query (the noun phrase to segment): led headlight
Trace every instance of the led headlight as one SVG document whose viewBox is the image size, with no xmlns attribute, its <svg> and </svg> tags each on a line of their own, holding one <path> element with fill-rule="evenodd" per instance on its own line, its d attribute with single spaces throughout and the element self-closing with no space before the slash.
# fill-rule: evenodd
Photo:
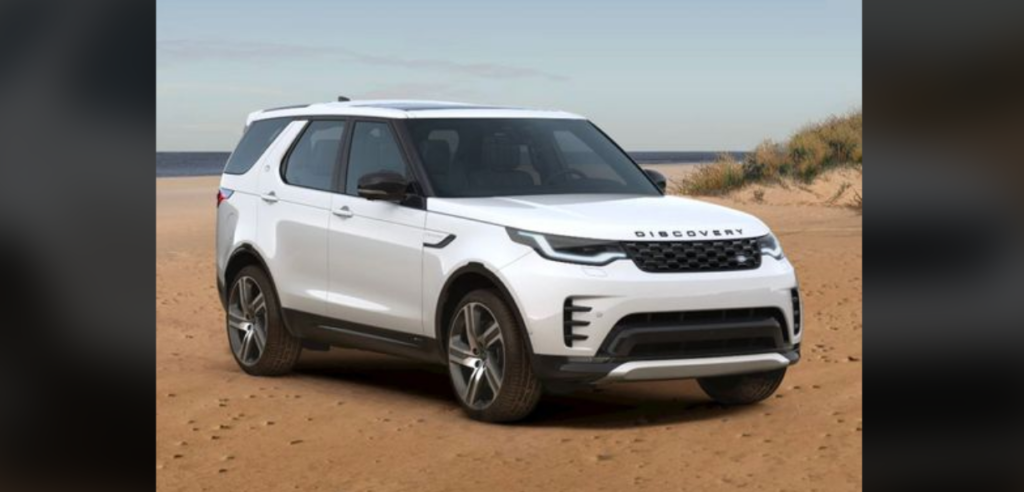
<svg viewBox="0 0 1024 492">
<path fill-rule="evenodd" d="M 515 242 L 531 247 L 544 258 L 556 261 L 589 265 L 606 265 L 614 261 L 627 258 L 626 254 L 617 242 L 611 241 L 560 236 L 531 232 L 508 228 L 509 237 Z"/>
<path fill-rule="evenodd" d="M 782 249 L 777 239 L 773 234 L 769 233 L 770 234 L 758 238 L 758 245 L 760 250 L 763 255 L 767 255 L 780 260 L 784 257 Z"/>
</svg>

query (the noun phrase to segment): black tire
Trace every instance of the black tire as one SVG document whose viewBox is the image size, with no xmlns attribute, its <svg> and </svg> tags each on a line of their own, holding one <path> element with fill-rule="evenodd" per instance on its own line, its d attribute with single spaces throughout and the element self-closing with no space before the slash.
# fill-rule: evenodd
<svg viewBox="0 0 1024 492">
<path fill-rule="evenodd" d="M 537 405 L 542 393 L 541 383 L 535 376 L 530 362 L 528 342 L 525 338 L 525 329 L 521 327 L 508 304 L 494 290 L 482 289 L 470 292 L 460 301 L 449 320 L 444 341 L 446 354 L 450 354 L 449 336 L 456 325 L 456 318 L 466 306 L 475 303 L 482 304 L 492 314 L 500 329 L 504 351 L 504 369 L 499 392 L 492 396 L 493 400 L 484 408 L 473 408 L 465 402 L 456 382 L 449 362 L 450 378 L 456 398 L 468 416 L 476 420 L 495 423 L 510 422 L 521 420 L 531 414 Z"/>
<path fill-rule="evenodd" d="M 296 365 L 302 349 L 301 341 L 290 333 L 284 325 L 276 292 L 267 274 L 258 266 L 252 265 L 242 268 L 229 285 L 228 295 L 229 299 L 226 317 L 226 328 L 228 332 L 229 347 L 236 362 L 246 373 L 255 376 L 281 376 L 290 373 Z M 243 360 L 236 349 L 239 335 L 234 335 L 238 330 L 232 326 L 232 313 L 235 312 L 236 290 L 244 278 L 254 281 L 265 301 L 265 340 L 263 350 L 251 360 Z"/>
<path fill-rule="evenodd" d="M 756 403 L 764 400 L 774 394 L 782 382 L 786 373 L 786 368 L 766 372 L 740 375 L 703 378 L 698 379 L 698 383 L 706 394 L 719 403 L 726 405 L 744 405 Z"/>
</svg>

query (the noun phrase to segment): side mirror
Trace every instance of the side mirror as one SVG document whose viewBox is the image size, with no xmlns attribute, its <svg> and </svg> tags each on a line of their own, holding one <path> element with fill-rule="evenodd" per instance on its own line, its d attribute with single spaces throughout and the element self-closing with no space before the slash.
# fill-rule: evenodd
<svg viewBox="0 0 1024 492">
<path fill-rule="evenodd" d="M 647 175 L 658 187 L 662 192 L 665 192 L 667 187 L 667 180 L 665 176 L 658 171 L 651 169 L 644 169 L 644 171 Z"/>
<path fill-rule="evenodd" d="M 381 200 L 395 202 L 400 202 L 405 198 L 408 187 L 408 183 L 404 176 L 398 173 L 390 171 L 384 171 L 366 174 L 359 179 L 357 188 L 359 196 L 371 200 Z"/>
</svg>

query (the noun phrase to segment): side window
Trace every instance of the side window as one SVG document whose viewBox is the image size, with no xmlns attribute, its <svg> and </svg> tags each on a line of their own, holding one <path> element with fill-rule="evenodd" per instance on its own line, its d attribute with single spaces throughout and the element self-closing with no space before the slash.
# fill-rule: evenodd
<svg viewBox="0 0 1024 492">
<path fill-rule="evenodd" d="M 298 186 L 327 191 L 332 190 L 332 179 L 341 146 L 345 125 L 345 121 L 311 121 L 307 127 L 285 162 L 282 176 L 285 182 Z"/>
<path fill-rule="evenodd" d="M 292 121 L 290 119 L 276 119 L 264 120 L 253 122 L 243 136 L 235 150 L 231 155 L 223 171 L 228 174 L 243 174 L 249 171 L 285 127 Z"/>
<path fill-rule="evenodd" d="M 354 128 L 348 165 L 345 193 L 351 195 L 358 195 L 358 182 L 361 177 L 371 173 L 385 171 L 393 171 L 409 178 L 408 169 L 404 162 L 400 148 L 388 124 L 375 122 L 357 122 Z"/>
</svg>

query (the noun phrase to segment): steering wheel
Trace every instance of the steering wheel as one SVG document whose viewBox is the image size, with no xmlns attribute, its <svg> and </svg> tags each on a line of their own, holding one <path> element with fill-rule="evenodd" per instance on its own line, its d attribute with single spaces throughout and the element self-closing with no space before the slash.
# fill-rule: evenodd
<svg viewBox="0 0 1024 492">
<path fill-rule="evenodd" d="M 569 168 L 566 168 L 549 175 L 543 180 L 544 184 L 550 183 L 556 179 L 565 176 L 574 175 L 581 179 L 590 179 L 587 175 L 577 170 Z"/>
</svg>

